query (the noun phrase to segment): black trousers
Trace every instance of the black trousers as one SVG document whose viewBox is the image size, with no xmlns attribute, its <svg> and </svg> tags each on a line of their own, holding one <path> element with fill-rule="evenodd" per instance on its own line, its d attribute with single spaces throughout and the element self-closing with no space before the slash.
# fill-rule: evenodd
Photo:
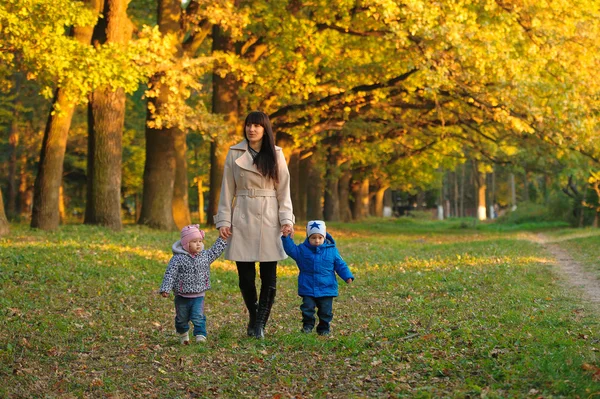
<svg viewBox="0 0 600 399">
<path fill-rule="evenodd" d="M 255 286 L 256 273 L 255 262 L 236 262 L 239 280 L 239 286 L 242 291 L 251 291 L 256 289 Z M 269 287 L 275 288 L 277 276 L 276 275 L 277 261 L 271 262 L 260 262 L 259 265 L 261 284 L 261 292 L 266 292 Z"/>
</svg>

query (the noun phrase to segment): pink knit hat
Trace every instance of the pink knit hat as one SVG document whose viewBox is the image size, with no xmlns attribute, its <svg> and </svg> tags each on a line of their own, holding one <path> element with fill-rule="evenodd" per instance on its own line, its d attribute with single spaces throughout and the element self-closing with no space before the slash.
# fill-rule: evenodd
<svg viewBox="0 0 600 399">
<path fill-rule="evenodd" d="M 205 235 L 204 231 L 199 229 L 199 225 L 189 225 L 184 227 L 181 232 L 181 244 L 183 248 L 187 251 L 189 251 L 189 242 L 194 239 L 198 239 L 204 240 Z"/>
</svg>

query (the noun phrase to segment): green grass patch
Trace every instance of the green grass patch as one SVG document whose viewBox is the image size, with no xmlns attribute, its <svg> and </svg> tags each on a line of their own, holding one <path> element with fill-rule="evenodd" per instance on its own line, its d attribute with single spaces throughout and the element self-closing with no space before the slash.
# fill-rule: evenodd
<svg viewBox="0 0 600 399">
<path fill-rule="evenodd" d="M 287 259 L 279 265 L 278 292 L 264 342 L 245 337 L 245 315 L 234 264 L 219 258 L 212 270 L 213 289 L 207 294 L 208 343 L 201 345 L 179 346 L 174 330 L 172 298 L 162 299 L 157 293 L 176 233 L 158 232 L 133 225 L 117 233 L 90 226 L 66 226 L 51 234 L 13 225 L 11 234 L 0 241 L 0 397 L 151 397 L 188 398 L 197 397 L 362 398 L 366 397 L 419 398 L 594 397 L 600 395 L 599 316 L 570 296 L 552 271 L 549 257 L 540 246 L 527 240 L 526 229 L 493 229 L 482 222 L 462 227 L 459 219 L 444 222 L 373 219 L 365 223 L 327 224 L 357 279 L 351 286 L 340 283 L 340 296 L 335 301 L 331 337 L 300 334 L 301 321 L 294 263 Z M 588 253 L 592 265 L 600 236 L 591 236 L 576 247 L 577 256 Z M 548 231 L 549 236 L 563 239 L 579 231 L 568 229 Z M 207 235 L 209 245 L 217 238 L 215 230 Z M 304 239 L 300 228 L 295 241 Z"/>
</svg>

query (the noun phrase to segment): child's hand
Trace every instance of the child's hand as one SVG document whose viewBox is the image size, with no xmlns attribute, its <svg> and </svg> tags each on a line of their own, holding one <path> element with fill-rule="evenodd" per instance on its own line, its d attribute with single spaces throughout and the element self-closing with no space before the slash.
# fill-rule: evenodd
<svg viewBox="0 0 600 399">
<path fill-rule="evenodd" d="M 219 228 L 219 236 L 223 239 L 225 240 L 229 238 L 232 234 L 232 230 L 230 227 L 224 226 Z"/>
<path fill-rule="evenodd" d="M 169 293 L 167 292 L 161 292 L 161 294 L 160 292 L 161 296 L 165 298 L 169 296 Z"/>
<path fill-rule="evenodd" d="M 348 278 L 346 281 L 347 284 L 349 284 L 353 282 L 353 279 L 352 278 Z"/>
<path fill-rule="evenodd" d="M 289 235 L 292 239 L 294 235 L 294 230 L 293 225 L 289 224 L 286 224 L 282 226 L 281 231 L 282 235 L 286 237 Z"/>
</svg>

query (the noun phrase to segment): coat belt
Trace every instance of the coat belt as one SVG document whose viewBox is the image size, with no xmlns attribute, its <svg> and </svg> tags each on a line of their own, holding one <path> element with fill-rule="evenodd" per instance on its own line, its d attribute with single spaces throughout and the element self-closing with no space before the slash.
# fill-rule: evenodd
<svg viewBox="0 0 600 399">
<path fill-rule="evenodd" d="M 236 192 L 236 196 L 246 196 L 251 198 L 256 197 L 276 197 L 276 190 L 270 189 L 250 189 L 246 190 L 237 190 Z"/>
</svg>

